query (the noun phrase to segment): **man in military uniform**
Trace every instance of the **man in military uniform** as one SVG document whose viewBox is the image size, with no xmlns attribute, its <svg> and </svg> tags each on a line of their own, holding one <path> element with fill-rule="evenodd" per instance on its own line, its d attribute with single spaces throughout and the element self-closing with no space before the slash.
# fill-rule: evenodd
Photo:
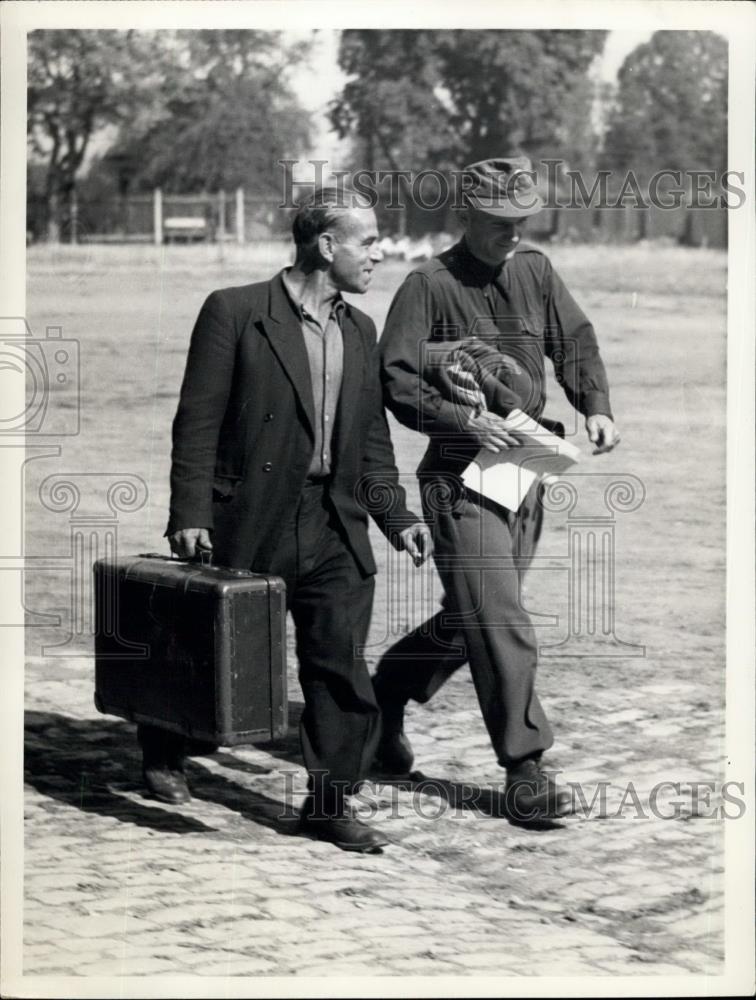
<svg viewBox="0 0 756 1000">
<path fill-rule="evenodd" d="M 520 601 L 520 583 L 540 533 L 543 513 L 537 479 L 518 511 L 509 510 L 464 487 L 459 476 L 481 447 L 496 452 L 519 446 L 507 418 L 520 411 L 541 421 L 545 403 L 545 358 L 549 358 L 571 404 L 584 416 L 588 437 L 597 453 L 610 451 L 619 441 L 611 410 L 606 376 L 593 328 L 542 251 L 520 242 L 523 221 L 543 208 L 526 157 L 503 157 L 466 167 L 465 205 L 460 214 L 465 233 L 459 243 L 409 274 L 394 298 L 380 343 L 385 404 L 402 423 L 429 436 L 429 447 L 418 470 L 426 518 L 433 524 L 436 564 L 445 589 L 444 610 L 393 646 L 381 661 L 373 682 L 385 723 L 376 761 L 384 773 L 406 775 L 414 758 L 403 728 L 404 707 L 410 699 L 423 703 L 465 662 L 469 662 L 482 713 L 499 763 L 507 770 L 507 800 L 517 816 L 533 818 L 565 813 L 571 800 L 540 767 L 541 754 L 553 744 L 553 734 L 535 691 L 537 648 L 533 626 Z M 459 356 L 465 357 L 489 405 L 473 408 L 461 392 L 445 391 L 442 375 Z"/>
</svg>

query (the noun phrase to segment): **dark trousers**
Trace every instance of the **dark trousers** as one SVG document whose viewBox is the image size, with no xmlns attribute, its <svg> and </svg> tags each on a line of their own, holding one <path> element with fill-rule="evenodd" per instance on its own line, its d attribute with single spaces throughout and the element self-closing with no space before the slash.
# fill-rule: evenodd
<svg viewBox="0 0 756 1000">
<path fill-rule="evenodd" d="M 302 751 L 318 812 L 322 807 L 330 813 L 340 810 L 343 794 L 365 777 L 380 735 L 380 715 L 365 661 L 358 651 L 366 642 L 372 609 L 374 585 L 373 576 L 363 576 L 343 536 L 328 497 L 327 484 L 307 482 L 292 518 L 281 525 L 279 542 L 272 561 L 265 572 L 284 578 L 287 590 L 287 605 L 295 624 L 299 677 L 305 704 L 300 725 Z M 147 760 L 158 760 L 178 767 L 182 754 L 212 752 L 216 747 L 200 745 L 154 726 L 140 725 L 137 732 Z"/>
<path fill-rule="evenodd" d="M 543 511 L 535 484 L 518 512 L 512 512 L 460 487 L 456 502 L 441 508 L 432 499 L 439 496 L 438 484 L 431 479 L 423 485 L 424 512 L 433 525 L 436 565 L 446 593 L 442 610 L 391 647 L 381 660 L 374 681 L 379 702 L 426 702 L 456 670 L 468 662 L 483 716 L 498 762 L 505 767 L 527 756 L 536 755 L 553 744 L 553 735 L 535 691 L 537 647 L 533 626 L 521 602 L 520 583 L 534 552 L 542 525 Z"/>
<path fill-rule="evenodd" d="M 305 704 L 300 726 L 303 757 L 315 796 L 333 797 L 334 783 L 350 786 L 364 778 L 373 757 L 380 732 L 380 716 L 366 664 L 358 650 L 365 645 L 371 616 L 374 586 L 373 576 L 363 577 L 341 533 L 328 498 L 327 486 L 308 483 L 304 488 L 294 517 L 281 528 L 281 538 L 268 572 L 283 577 L 287 587 L 287 604 L 295 624 L 299 677 Z"/>
</svg>

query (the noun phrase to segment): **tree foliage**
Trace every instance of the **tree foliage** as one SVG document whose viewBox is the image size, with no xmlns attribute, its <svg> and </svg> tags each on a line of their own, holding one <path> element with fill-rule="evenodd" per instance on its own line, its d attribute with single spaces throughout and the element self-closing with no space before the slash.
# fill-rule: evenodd
<svg viewBox="0 0 756 1000">
<path fill-rule="evenodd" d="M 296 102 L 288 82 L 288 68 L 306 54 L 307 44 L 285 45 L 280 32 L 219 30 L 142 32 L 129 31 L 47 30 L 32 32 L 29 39 L 28 131 L 33 160 L 46 164 L 43 191 L 30 189 L 30 198 L 38 197 L 46 203 L 51 235 L 56 238 L 96 137 L 101 144 L 106 125 L 115 131 L 109 147 L 95 163 L 101 190 L 111 184 L 122 194 L 161 185 L 169 192 L 192 193 L 245 184 L 260 190 L 279 190 L 278 160 L 308 147 L 310 120 Z"/>
<path fill-rule="evenodd" d="M 280 186 L 278 160 L 308 146 L 310 133 L 309 118 L 296 102 L 287 81 L 287 68 L 306 54 L 306 45 L 285 46 L 279 33 L 264 31 L 205 30 L 175 32 L 171 61 L 165 64 L 165 74 L 149 121 L 127 133 L 111 152 L 111 158 L 119 163 L 129 188 L 142 189 L 160 186 L 169 192 L 190 193 L 244 185 L 273 190 Z"/>
<path fill-rule="evenodd" d="M 624 170 L 633 169 L 640 178 L 663 169 L 686 171 L 699 169 L 726 170 L 727 149 L 727 41 L 722 37 L 708 31 L 657 31 L 648 42 L 632 51 L 620 68 L 615 103 L 609 116 L 605 144 L 605 159 L 608 166 Z"/>
<path fill-rule="evenodd" d="M 152 54 L 149 40 L 133 31 L 39 30 L 30 33 L 28 46 L 28 137 L 33 154 L 45 164 L 44 197 L 48 201 L 53 231 L 59 226 L 66 201 L 72 190 L 94 134 L 105 126 L 126 120 L 135 104 L 153 81 Z"/>
<path fill-rule="evenodd" d="M 331 108 L 332 124 L 340 136 L 357 136 L 370 166 L 416 169 L 420 166 L 443 169 L 525 147 L 533 156 L 564 149 L 565 144 L 575 145 L 575 120 L 588 121 L 592 94 L 587 71 L 604 46 L 606 32 L 600 31 L 347 30 L 342 33 L 339 60 L 341 68 L 352 76 Z"/>
<path fill-rule="evenodd" d="M 560 151 L 570 139 L 571 112 L 576 99 L 585 119 L 589 118 L 591 95 L 587 72 L 603 48 L 607 32 L 571 30 L 485 32 L 457 30 L 442 33 L 441 44 L 443 84 L 449 91 L 452 103 L 451 124 L 464 146 L 464 152 L 473 160 L 490 157 L 512 148 L 524 147 L 535 155 Z"/>
<path fill-rule="evenodd" d="M 436 91 L 440 80 L 440 61 L 434 45 L 433 32 L 409 30 L 344 30 L 341 35 L 338 65 L 351 77 L 338 97 L 331 102 L 330 116 L 333 127 L 342 139 L 349 136 L 358 138 L 366 169 L 404 169 L 417 158 L 427 164 L 444 162 L 455 141 L 448 113 Z"/>
</svg>

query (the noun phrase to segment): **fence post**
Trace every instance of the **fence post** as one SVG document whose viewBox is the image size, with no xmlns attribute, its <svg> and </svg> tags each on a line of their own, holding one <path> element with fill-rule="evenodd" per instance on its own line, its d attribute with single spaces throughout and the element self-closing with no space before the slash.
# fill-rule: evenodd
<svg viewBox="0 0 756 1000">
<path fill-rule="evenodd" d="M 162 201 L 162 193 L 160 188 L 155 188 L 153 194 L 153 213 L 154 241 L 157 246 L 161 245 L 163 241 L 163 224 Z"/>
<path fill-rule="evenodd" d="M 245 209 L 244 196 L 244 191 L 242 187 L 238 187 L 236 191 L 236 228 L 237 244 L 245 244 L 245 222 L 244 213 Z"/>
<path fill-rule="evenodd" d="M 218 232 L 217 237 L 218 241 L 222 243 L 225 242 L 226 234 L 226 195 L 225 190 L 221 189 L 218 194 Z"/>
<path fill-rule="evenodd" d="M 56 245 L 60 242 L 60 217 L 59 219 L 60 206 L 59 193 L 54 187 L 50 194 L 48 204 L 49 213 L 48 224 L 48 232 L 47 239 L 49 243 Z"/>
</svg>

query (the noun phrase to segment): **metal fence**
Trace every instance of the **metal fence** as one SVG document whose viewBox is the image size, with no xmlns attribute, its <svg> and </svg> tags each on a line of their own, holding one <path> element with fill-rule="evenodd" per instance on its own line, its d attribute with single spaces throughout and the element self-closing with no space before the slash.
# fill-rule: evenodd
<svg viewBox="0 0 756 1000">
<path fill-rule="evenodd" d="M 692 246 L 724 248 L 727 244 L 727 208 L 702 208 L 683 205 L 667 209 L 657 206 L 642 208 L 628 206 L 616 208 L 575 208 L 547 209 L 529 221 L 528 231 L 534 235 L 563 241 L 613 243 L 631 243 L 643 240 L 660 240 Z"/>
<path fill-rule="evenodd" d="M 192 195 L 163 194 L 159 189 L 147 194 L 96 200 L 72 199 L 60 237 L 66 242 L 141 243 L 216 242 L 231 241 L 242 244 L 262 239 L 288 237 L 292 211 L 281 209 L 274 196 L 250 195 L 240 188 L 235 191 Z M 535 240 L 567 242 L 630 243 L 645 239 L 675 242 L 691 246 L 725 247 L 727 243 L 727 210 L 722 208 L 703 209 L 683 205 L 671 209 L 623 207 L 547 208 L 529 220 L 528 232 Z M 436 211 L 399 212 L 378 206 L 380 229 L 385 233 L 418 239 L 429 234 L 455 230 L 455 223 L 448 205 Z M 35 224 L 33 203 L 29 203 L 29 230 L 32 238 L 42 238 L 43 225 Z"/>
<path fill-rule="evenodd" d="M 290 228 L 289 220 L 270 197 L 248 195 L 241 188 L 231 194 L 223 191 L 210 194 L 186 195 L 164 194 L 158 189 L 149 194 L 95 199 L 74 196 L 65 214 L 60 236 L 63 241 L 75 243 L 175 243 L 232 241 L 244 243 L 287 233 Z M 45 230 L 44 223 L 35 218 L 35 206 L 30 204 L 27 228 L 32 238 L 40 239 Z"/>
</svg>

